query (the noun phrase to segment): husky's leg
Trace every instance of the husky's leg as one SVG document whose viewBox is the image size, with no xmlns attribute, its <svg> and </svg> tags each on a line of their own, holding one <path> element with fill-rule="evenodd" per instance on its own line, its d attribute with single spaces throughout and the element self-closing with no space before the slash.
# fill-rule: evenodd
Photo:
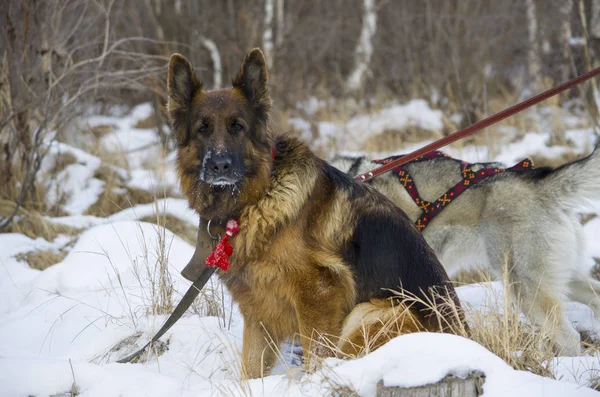
<svg viewBox="0 0 600 397">
<path fill-rule="evenodd" d="M 538 240 L 539 246 L 533 241 L 527 241 L 527 237 L 523 235 L 521 244 L 514 246 L 512 260 L 515 266 L 506 269 L 511 292 L 516 297 L 523 312 L 532 322 L 539 326 L 544 327 L 552 334 L 557 349 L 560 354 L 574 356 L 580 354 L 580 335 L 564 315 L 562 305 L 565 300 L 569 279 L 570 270 L 568 264 L 570 250 L 565 250 L 562 244 L 553 243 L 553 237 L 547 234 L 545 240 L 549 244 L 541 244 L 542 239 Z"/>
<path fill-rule="evenodd" d="M 562 305 L 566 298 L 571 271 L 569 264 L 574 254 L 571 249 L 565 249 L 564 241 L 569 239 L 569 234 L 557 233 L 534 224 L 512 222 L 509 228 L 494 235 L 496 243 L 487 249 L 494 264 L 492 268 L 500 279 L 507 284 L 512 296 L 516 299 L 522 311 L 532 323 L 545 328 L 552 334 L 557 350 L 564 355 L 578 355 L 580 351 L 580 335 L 564 315 Z M 566 244 L 566 248 L 572 248 L 576 242 L 574 238 Z"/>
<path fill-rule="evenodd" d="M 585 239 L 583 233 L 583 229 L 576 220 L 576 245 L 575 250 L 577 257 L 574 264 L 575 269 L 569 284 L 569 297 L 573 300 L 582 303 L 591 307 L 594 312 L 595 318 L 600 321 L 600 282 L 590 277 L 589 272 L 585 265 Z"/>
<path fill-rule="evenodd" d="M 525 315 L 535 324 L 542 327 L 546 327 L 552 334 L 559 355 L 576 356 L 580 354 L 580 335 L 564 315 L 561 300 L 552 294 L 548 289 L 541 286 L 536 290 L 532 290 L 528 287 L 519 286 L 515 284 L 512 289 L 514 294 L 518 296 L 520 306 Z"/>
<path fill-rule="evenodd" d="M 600 282 L 580 272 L 569 284 L 569 295 L 572 300 L 582 303 L 591 307 L 594 312 L 596 320 L 600 321 Z"/>
</svg>

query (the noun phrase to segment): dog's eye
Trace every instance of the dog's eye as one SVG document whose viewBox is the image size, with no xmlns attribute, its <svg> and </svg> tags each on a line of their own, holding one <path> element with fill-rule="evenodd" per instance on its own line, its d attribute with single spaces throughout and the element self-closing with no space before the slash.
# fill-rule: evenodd
<svg viewBox="0 0 600 397">
<path fill-rule="evenodd" d="M 232 122 L 231 129 L 232 131 L 237 133 L 241 132 L 244 128 L 240 123 L 234 122 L 233 124 Z"/>
<path fill-rule="evenodd" d="M 198 132 L 202 134 L 207 134 L 209 131 L 209 127 L 208 123 L 204 123 L 198 128 Z"/>
</svg>

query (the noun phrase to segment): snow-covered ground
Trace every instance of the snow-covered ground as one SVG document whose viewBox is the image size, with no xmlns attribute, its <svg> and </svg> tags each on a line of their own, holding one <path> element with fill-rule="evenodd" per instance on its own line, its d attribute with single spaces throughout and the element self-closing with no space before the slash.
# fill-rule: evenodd
<svg viewBox="0 0 600 397">
<path fill-rule="evenodd" d="M 0 234 L 0 396 L 67 396 L 75 385 L 81 396 L 322 396 L 346 386 L 362 396 L 374 396 L 377 382 L 381 380 L 388 386 L 415 386 L 436 382 L 448 374 L 463 376 L 477 370 L 485 373 L 484 396 L 592 396 L 598 393 L 586 387 L 600 379 L 600 356 L 591 349 L 582 357 L 557 357 L 548 365 L 557 380 L 516 370 L 477 343 L 457 336 L 420 333 L 396 338 L 378 350 L 358 360 L 327 359 L 322 369 L 311 375 L 293 367 L 291 358 L 285 356 L 278 368 L 279 374 L 243 382 L 239 380 L 239 365 L 243 321 L 227 292 L 216 278 L 212 279 L 194 311 L 189 311 L 162 339 L 168 349 L 159 356 L 151 355 L 145 363 L 119 364 L 115 361 L 145 343 L 162 324 L 166 315 L 152 315 L 157 298 L 154 290 L 159 259 L 165 252 L 168 256 L 168 269 L 175 292 L 172 299 L 176 302 L 190 284 L 178 274 L 192 255 L 193 247 L 167 230 L 159 240 L 158 226 L 138 220 L 155 213 L 156 208 L 192 226 L 197 225 L 198 218 L 181 198 L 164 198 L 153 204 L 138 205 L 104 218 L 81 215 L 103 192 L 104 182 L 93 176 L 102 162 L 100 158 L 63 143 L 56 143 L 50 153 L 71 153 L 77 160 L 64 168 L 54 183 L 70 196 L 64 208 L 68 216 L 51 219 L 55 222 L 84 229 L 63 261 L 43 271 L 34 270 L 16 257 L 31 250 L 63 250 L 71 238 L 60 234 L 54 241 L 30 238 L 20 234 Z M 112 167 L 132 187 L 149 189 L 165 185 L 177 191 L 172 155 L 167 156 L 162 176 L 144 168 L 148 159 L 159 156 L 152 131 L 132 128 L 137 121 L 149 116 L 150 106 L 142 105 L 125 117 L 94 117 L 87 120 L 90 125 L 111 124 L 115 130 L 100 139 L 106 150 L 131 152 L 126 156 L 129 169 Z M 388 107 L 375 114 L 357 116 L 344 123 L 328 121 L 317 124 L 323 135 L 337 141 L 336 151 L 356 153 L 364 139 L 388 129 L 412 125 L 440 131 L 443 125 L 441 112 L 432 109 L 422 100 Z M 446 148 L 450 154 L 471 161 L 500 161 L 510 164 L 536 154 L 549 158 L 562 155 L 566 151 L 583 154 L 592 148 L 594 137 L 592 130 L 573 126 L 565 135 L 574 147 L 549 146 L 550 134 L 537 132 L 525 133 L 519 139 L 508 138 L 493 155 L 484 145 Z M 459 287 L 459 296 L 470 313 L 502 309 L 490 304 L 490 300 L 502 301 L 502 286 L 497 282 Z M 578 330 L 598 335 L 600 326 L 587 306 L 569 302 L 566 313 Z M 600 217 L 585 224 L 590 268 L 600 253 L 596 242 L 600 234 Z M 290 122 L 309 140 L 311 125 L 308 121 L 296 118 Z M 427 142 L 409 144 L 397 151 L 408 152 Z M 349 132 L 357 139 L 345 146 Z M 317 103 L 305 105 L 312 110 L 322 104 Z M 393 153 L 382 152 L 369 155 L 384 156 Z"/>
</svg>

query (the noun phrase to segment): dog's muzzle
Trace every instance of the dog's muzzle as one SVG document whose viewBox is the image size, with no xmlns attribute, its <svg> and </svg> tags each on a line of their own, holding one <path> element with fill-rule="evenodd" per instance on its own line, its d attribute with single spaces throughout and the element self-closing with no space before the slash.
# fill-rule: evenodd
<svg viewBox="0 0 600 397">
<path fill-rule="evenodd" d="M 212 185 L 231 185 L 235 184 L 241 180 L 242 174 L 236 161 L 230 154 L 225 153 L 219 154 L 211 153 L 205 157 L 201 174 L 201 179 L 205 182 Z"/>
</svg>

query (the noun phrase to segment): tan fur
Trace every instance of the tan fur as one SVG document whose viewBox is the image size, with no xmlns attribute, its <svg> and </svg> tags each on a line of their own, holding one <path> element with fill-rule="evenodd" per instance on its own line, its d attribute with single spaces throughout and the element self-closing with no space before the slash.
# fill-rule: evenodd
<svg viewBox="0 0 600 397">
<path fill-rule="evenodd" d="M 169 116 L 178 145 L 177 168 L 182 188 L 191 206 L 203 219 L 222 223 L 228 219 L 239 218 L 240 232 L 230 239 L 234 252 L 230 259 L 230 269 L 219 273 L 239 307 L 244 318 L 242 357 L 242 371 L 245 378 L 259 377 L 269 372 L 276 359 L 271 343 L 278 344 L 288 338 L 300 335 L 306 363 L 312 369 L 312 357 L 334 354 L 325 345 L 336 345 L 345 319 L 357 303 L 357 282 L 351 266 L 342 256 L 343 248 L 349 246 L 358 222 L 358 214 L 377 214 L 405 222 L 410 232 L 420 238 L 408 220 L 390 201 L 366 185 L 361 187 L 360 193 L 351 197 L 351 188 L 325 174 L 325 163 L 314 155 L 305 144 L 291 137 L 281 137 L 276 141 L 268 127 L 268 113 L 271 103 L 267 88 L 266 66 L 261 52 L 255 49 L 248 54 L 231 89 L 204 91 L 186 60 L 177 54 L 172 57 L 169 70 Z M 245 171 L 242 179 L 233 186 L 216 186 L 202 180 L 201 175 L 207 150 L 221 150 L 243 155 Z M 394 322 L 396 334 L 418 329 L 416 316 L 402 315 L 408 326 Z M 373 303 L 386 322 L 391 321 L 391 311 L 385 311 L 381 303 Z M 232 119 L 242 127 L 241 132 L 231 131 Z M 275 141 L 278 155 L 273 163 L 271 156 Z M 355 343 L 359 342 L 348 329 L 346 332 Z M 381 335 L 377 326 L 372 326 L 373 333 Z M 422 255 L 433 255 L 426 248 Z"/>
<path fill-rule="evenodd" d="M 341 353 L 347 356 L 357 356 L 368 353 L 378 348 L 391 339 L 399 335 L 412 332 L 427 331 L 416 316 L 407 305 L 391 299 L 375 299 L 370 302 L 361 303 L 355 307 L 345 320 L 339 341 L 337 346 Z"/>
<path fill-rule="evenodd" d="M 315 175 L 306 174 L 306 169 L 311 169 L 310 164 L 306 167 L 281 167 L 288 172 L 271 181 L 269 193 L 255 204 L 245 208 L 239 221 L 243 226 L 233 243 L 235 254 L 230 270 L 222 276 L 240 307 L 246 323 L 261 322 L 261 326 L 251 325 L 243 336 L 248 343 L 265 348 L 269 337 L 278 342 L 299 333 L 307 356 L 317 349 L 313 335 L 314 331 L 320 334 L 334 336 L 339 334 L 343 320 L 352 307 L 354 300 L 354 283 L 352 275 L 342 259 L 326 249 L 328 245 L 337 247 L 339 242 L 324 240 L 319 250 L 308 246 L 304 236 L 308 233 L 316 233 L 319 239 L 325 237 L 320 232 L 324 223 L 319 219 L 308 219 L 308 214 L 300 210 L 310 193 L 314 191 Z M 264 368 L 268 369 L 275 363 L 273 353 L 263 355 Z M 257 369 L 246 366 L 246 376 L 251 377 L 259 376 Z M 340 221 L 337 227 L 351 230 L 353 225 Z M 297 165 L 302 159 L 293 157 L 282 160 Z M 251 361 L 252 351 L 244 350 L 248 356 L 243 361 Z M 312 158 L 299 153 L 306 162 Z M 327 218 L 329 214 L 325 213 L 321 218 Z M 301 169 L 302 175 L 295 172 Z"/>
</svg>

